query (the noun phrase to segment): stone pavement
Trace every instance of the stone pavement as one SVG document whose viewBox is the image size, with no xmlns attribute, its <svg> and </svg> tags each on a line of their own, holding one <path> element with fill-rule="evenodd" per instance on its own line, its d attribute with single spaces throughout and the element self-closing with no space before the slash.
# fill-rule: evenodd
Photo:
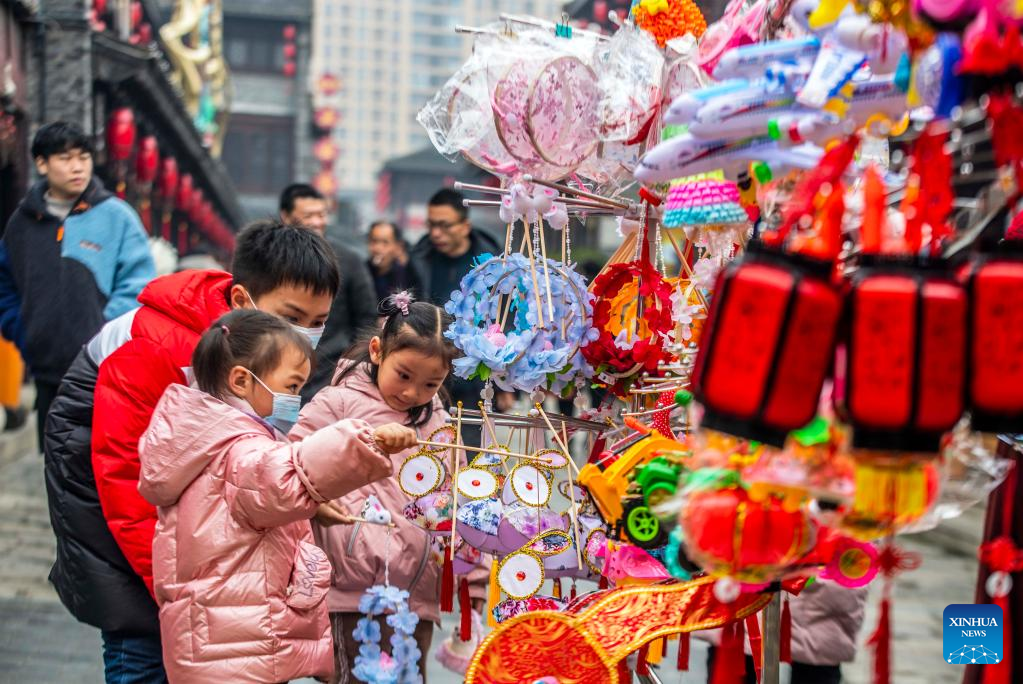
<svg viewBox="0 0 1023 684">
<path fill-rule="evenodd" d="M 19 455 L 0 449 L 0 663 L 0 682 L 41 684 L 75 682 L 103 682 L 99 632 L 74 621 L 60 605 L 46 579 L 55 549 L 46 508 L 41 457 L 25 447 Z M 983 515 L 976 511 L 958 524 L 958 534 L 904 538 L 901 545 L 924 556 L 920 570 L 900 576 L 896 586 L 893 613 L 893 684 L 953 684 L 961 679 L 961 669 L 945 664 L 941 657 L 941 615 L 946 604 L 972 602 L 976 562 L 968 543 L 951 542 L 947 539 L 977 538 Z M 682 675 L 669 666 L 659 673 L 664 684 L 701 684 L 706 681 L 703 644 L 694 639 L 692 663 L 694 671 Z M 848 684 L 867 684 L 870 680 L 870 654 L 862 648 L 858 660 L 844 668 Z M 872 589 L 867 618 L 859 639 L 862 644 L 875 626 L 880 584 Z M 428 668 L 430 684 L 453 684 L 461 679 L 437 666 L 431 655 Z M 448 616 L 446 630 L 435 632 L 435 644 L 439 643 L 454 621 Z M 0 442 L 13 438 L 4 434 Z"/>
</svg>

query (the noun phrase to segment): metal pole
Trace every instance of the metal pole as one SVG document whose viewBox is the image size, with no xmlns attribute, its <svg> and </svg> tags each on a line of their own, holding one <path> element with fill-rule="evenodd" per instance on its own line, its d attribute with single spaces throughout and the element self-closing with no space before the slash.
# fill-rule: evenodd
<svg viewBox="0 0 1023 684">
<path fill-rule="evenodd" d="M 781 616 L 781 591 L 777 591 L 768 605 L 764 608 L 764 619 L 762 643 L 762 652 L 763 656 L 761 684 L 778 684 L 780 675 L 780 638 Z"/>
</svg>

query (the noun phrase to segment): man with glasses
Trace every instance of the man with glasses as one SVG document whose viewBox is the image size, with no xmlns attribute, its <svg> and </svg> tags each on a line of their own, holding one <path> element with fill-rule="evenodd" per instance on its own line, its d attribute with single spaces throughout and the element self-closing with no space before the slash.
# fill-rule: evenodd
<svg viewBox="0 0 1023 684">
<path fill-rule="evenodd" d="M 498 256 L 502 250 L 494 239 L 484 232 L 473 228 L 469 219 L 469 213 L 463 202 L 463 195 L 455 190 L 444 188 L 435 193 L 428 202 L 427 217 L 428 234 L 414 248 L 412 258 L 417 262 L 424 281 L 422 297 L 443 308 L 450 298 L 451 293 L 459 288 L 461 279 L 472 269 L 472 261 L 481 254 L 488 253 Z M 462 401 L 465 407 L 475 409 L 484 384 L 478 381 L 467 381 L 450 375 L 449 392 L 453 402 Z M 466 444 L 479 445 L 479 426 L 463 428 L 463 438 Z M 499 409 L 508 405 L 507 397 L 501 396 L 498 401 Z"/>
</svg>

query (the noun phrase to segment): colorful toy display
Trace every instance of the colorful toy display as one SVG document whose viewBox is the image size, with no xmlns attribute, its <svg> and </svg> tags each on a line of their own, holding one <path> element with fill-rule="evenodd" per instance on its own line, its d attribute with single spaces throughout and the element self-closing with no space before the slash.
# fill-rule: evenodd
<svg viewBox="0 0 1023 684">
<path fill-rule="evenodd" d="M 504 252 L 479 258 L 445 308 L 456 319 L 447 333 L 462 352 L 455 374 L 488 382 L 478 411 L 457 411 L 452 431 L 431 439 L 400 470 L 410 502 L 404 514 L 446 541 L 445 582 L 492 554 L 489 620 L 496 628 L 476 649 L 465 676 L 468 682 L 616 682 L 665 659 L 665 637 L 724 625 L 722 652 L 738 656 L 745 635 L 777 645 L 786 629 L 765 633 L 756 613 L 817 576 L 851 588 L 882 580 L 885 599 L 874 638 L 877 684 L 890 680 L 888 608 L 891 578 L 918 563 L 897 546 L 898 535 L 926 529 L 976 503 L 1012 470 L 996 451 L 997 433 L 1023 433 L 1023 264 L 1017 242 L 1022 164 L 1019 18 L 992 3 L 967 4 L 732 1 L 720 21 L 708 27 L 690 0 L 635 1 L 611 36 L 518 16 L 476 30 L 473 54 L 418 116 L 440 153 L 463 157 L 498 177 L 500 187 L 459 184 L 482 197 L 465 204 L 494 211 L 506 227 Z M 616 221 L 621 242 L 591 283 L 581 278 L 572 260 L 572 236 L 605 216 Z M 550 415 L 542 404 L 549 394 L 580 399 L 589 385 L 603 393 L 583 418 Z M 990 542 L 982 558 L 996 574 L 991 597 L 1005 602 L 1005 576 L 1018 565 L 1004 543 Z M 484 426 L 484 445 L 465 467 L 454 456 L 462 420 Z M 534 407 L 522 415 L 493 412 L 494 388 L 529 393 Z M 578 596 L 579 579 L 597 579 L 600 590 Z M 677 664 L 686 669 L 687 637 L 679 639 Z M 739 675 L 727 668 L 714 681 L 729 683 Z"/>
</svg>

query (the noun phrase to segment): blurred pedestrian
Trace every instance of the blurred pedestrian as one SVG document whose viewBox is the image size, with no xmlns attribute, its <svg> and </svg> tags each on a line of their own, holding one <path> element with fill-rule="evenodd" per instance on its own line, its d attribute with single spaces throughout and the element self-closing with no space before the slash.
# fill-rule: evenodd
<svg viewBox="0 0 1023 684">
<path fill-rule="evenodd" d="M 92 141 L 77 125 L 57 121 L 40 128 L 30 150 L 42 179 L 32 186 L 9 221 L 0 243 L 0 334 L 17 345 L 36 383 L 37 434 L 42 451 L 44 421 L 62 378 L 80 350 L 105 323 L 139 306 L 137 295 L 156 274 L 144 227 L 131 206 L 110 194 L 93 174 Z"/>
<path fill-rule="evenodd" d="M 427 222 L 428 234 L 413 248 L 412 259 L 417 265 L 424 278 L 425 298 L 443 309 L 452 292 L 459 289 L 461 279 L 472 269 L 475 258 L 484 253 L 500 255 L 502 251 L 497 242 L 484 231 L 473 228 L 462 194 L 452 189 L 445 188 L 436 192 L 429 200 L 427 210 Z M 449 379 L 449 394 L 454 402 L 462 401 L 465 408 L 476 409 L 484 384 L 478 380 L 469 381 L 451 375 Z M 480 445 L 480 426 L 463 426 L 463 437 L 466 444 Z M 513 394 L 501 392 L 495 399 L 498 410 L 507 410 L 511 406 Z"/>
<path fill-rule="evenodd" d="M 329 218 L 328 202 L 321 193 L 308 184 L 296 183 L 286 187 L 281 194 L 279 204 L 280 217 L 284 222 L 310 229 L 325 237 L 334 251 L 341 277 L 341 285 L 334 299 L 327 322 L 321 330 L 311 331 L 316 355 L 316 361 L 310 378 L 302 390 L 303 401 L 307 402 L 321 389 L 329 383 L 338 360 L 355 341 L 361 328 L 374 325 L 376 321 L 377 299 L 370 274 L 359 255 L 326 234 Z"/>
<path fill-rule="evenodd" d="M 401 229 L 396 223 L 378 220 L 371 224 L 367 235 L 368 253 L 367 266 L 372 277 L 378 301 L 382 301 L 396 292 L 410 291 L 418 298 L 423 297 L 423 280 L 416 264 L 410 260 L 407 245 Z"/>
</svg>

